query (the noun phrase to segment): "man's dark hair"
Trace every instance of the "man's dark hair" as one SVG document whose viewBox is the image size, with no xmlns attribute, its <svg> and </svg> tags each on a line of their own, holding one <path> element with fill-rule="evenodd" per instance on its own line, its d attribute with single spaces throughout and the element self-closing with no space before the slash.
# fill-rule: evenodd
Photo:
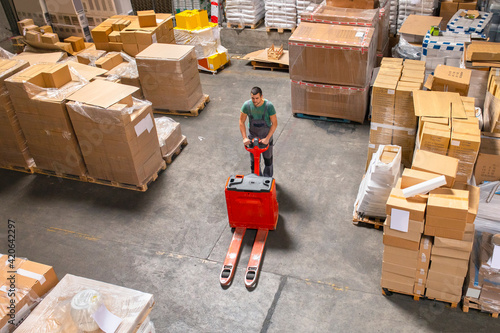
<svg viewBox="0 0 500 333">
<path fill-rule="evenodd" d="M 262 91 L 260 87 L 253 87 L 251 90 L 251 94 L 254 95 L 260 94 L 262 97 Z"/>
</svg>

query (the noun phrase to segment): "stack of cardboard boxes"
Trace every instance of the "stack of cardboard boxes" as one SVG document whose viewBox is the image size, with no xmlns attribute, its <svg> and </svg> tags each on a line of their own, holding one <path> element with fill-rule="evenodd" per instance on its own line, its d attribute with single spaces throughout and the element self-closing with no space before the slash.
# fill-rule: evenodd
<svg viewBox="0 0 500 333">
<path fill-rule="evenodd" d="M 183 111 L 190 111 L 204 99 L 197 64 L 196 54 L 193 46 L 183 45 L 154 44 L 136 56 L 136 60 L 141 84 L 145 98 L 150 101 L 155 109 L 161 109 Z"/>
<path fill-rule="evenodd" d="M 84 178 L 86 174 L 86 169 L 77 140 L 67 113 L 65 100 L 73 92 L 81 88 L 83 84 L 79 79 L 73 77 L 68 66 L 63 64 L 45 64 L 41 63 L 32 66 L 12 76 L 5 81 L 22 130 L 26 138 L 28 147 L 38 169 L 53 172 L 57 174 L 68 174 Z M 52 89 L 57 89 L 57 93 L 53 93 Z"/>
<path fill-rule="evenodd" d="M 4 82 L 9 77 L 28 67 L 28 62 L 21 60 L 12 60 L 0 59 L 0 167 L 19 168 L 27 170 L 34 166 L 34 162 L 29 153 L 25 137 L 22 131 L 7 89 Z"/>
<path fill-rule="evenodd" d="M 383 58 L 379 72 L 373 86 L 371 104 L 372 109 L 371 114 L 371 125 L 369 146 L 367 164 L 368 164 L 374 151 L 378 150 L 378 145 L 383 144 L 392 144 L 402 146 L 402 163 L 408 168 L 411 164 L 415 143 L 415 136 L 417 123 L 417 119 L 415 115 L 413 103 L 413 92 L 421 89 L 424 79 L 425 63 L 420 61 L 406 60 L 403 65 L 402 59 L 390 58 Z"/>
<path fill-rule="evenodd" d="M 113 51 L 119 52 L 123 51 L 134 57 L 153 43 L 164 43 L 171 44 L 175 43 L 175 39 L 173 29 L 173 17 L 169 14 L 156 14 L 152 11 L 146 11 L 144 12 L 138 12 L 138 16 L 121 16 L 119 15 L 113 16 L 100 24 L 91 31 L 93 39 L 98 50 Z"/>
<path fill-rule="evenodd" d="M 90 181 L 106 181 L 137 186 L 145 186 L 159 170 L 166 167 L 160 152 L 156 129 L 153 118 L 151 105 L 145 102 L 133 100 L 132 95 L 138 88 L 102 80 L 97 80 L 90 83 L 68 97 L 68 112 L 82 151 L 84 160 L 87 167 Z M 100 133 L 97 137 L 94 133 Z"/>
<path fill-rule="evenodd" d="M 479 203 L 479 188 L 461 183 L 455 183 L 458 166 L 458 159 L 424 151 L 416 150 L 415 161 L 411 169 L 405 169 L 397 186 L 393 189 L 386 205 L 387 219 L 384 225 L 384 251 L 381 287 L 395 291 L 455 303 L 460 301 L 465 277 L 467 273 L 469 256 L 472 249 L 474 230 L 474 222 Z M 443 187 L 431 190 L 428 196 L 417 196 L 405 198 L 403 190 L 435 178 L 443 174 L 447 182 Z"/>
<path fill-rule="evenodd" d="M 7 255 L 0 255 L 0 330 L 3 332 L 12 332 L 16 330 L 16 326 L 28 317 L 33 309 L 50 290 L 58 284 L 58 279 L 52 267 L 42 264 L 24 259 L 14 258 Z M 14 274 L 15 278 L 11 279 Z M 14 271 L 18 273 L 13 274 Z"/>
<path fill-rule="evenodd" d="M 376 42 L 374 38 L 375 29 L 368 27 L 357 27 L 345 25 L 336 25 L 302 22 L 289 39 L 290 72 L 292 91 L 292 113 L 297 114 L 302 114 L 346 119 L 362 123 L 365 117 L 368 102 L 369 84 L 375 61 Z"/>
<path fill-rule="evenodd" d="M 81 0 L 60 1 L 58 0 L 45 0 L 46 5 L 50 16 L 50 22 L 51 22 L 55 33 L 56 33 L 62 38 L 73 36 L 83 37 L 87 43 L 91 41 L 89 26 L 85 13 L 83 5 Z"/>
</svg>

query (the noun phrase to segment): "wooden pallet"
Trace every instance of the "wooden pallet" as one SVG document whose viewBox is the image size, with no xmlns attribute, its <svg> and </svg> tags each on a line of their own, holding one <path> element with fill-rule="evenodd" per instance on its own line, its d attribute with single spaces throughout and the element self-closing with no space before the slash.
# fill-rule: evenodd
<svg viewBox="0 0 500 333">
<path fill-rule="evenodd" d="M 386 288 L 382 288 L 382 295 L 386 296 L 390 296 L 393 294 L 401 294 L 405 295 L 412 296 L 415 301 L 419 301 L 420 299 L 424 299 L 438 301 L 450 304 L 451 309 L 452 308 L 457 308 L 458 304 L 457 302 L 452 302 L 444 300 L 433 298 L 432 298 L 425 296 L 418 295 L 416 294 L 403 292 Z"/>
<path fill-rule="evenodd" d="M 255 29 L 257 28 L 263 23 L 264 19 L 262 19 L 257 22 L 258 23 L 252 24 L 241 24 L 229 23 L 228 21 L 227 26 L 229 28 L 238 29 L 242 29 L 246 28 Z"/>
<path fill-rule="evenodd" d="M 383 228 L 383 226 L 385 219 L 381 218 L 375 218 L 363 216 L 360 216 L 356 211 L 353 216 L 353 224 L 356 225 L 373 225 L 374 228 L 377 229 Z"/>
<path fill-rule="evenodd" d="M 113 181 L 108 180 L 104 179 L 100 179 L 91 177 L 87 177 L 89 183 L 93 183 L 119 188 L 138 191 L 143 192 L 147 191 L 149 185 L 157 179 L 159 174 L 164 170 L 165 170 L 167 166 L 164 160 L 159 169 L 151 176 L 146 180 L 145 184 L 141 185 L 130 184 Z"/>
<path fill-rule="evenodd" d="M 231 61 L 229 60 L 228 62 L 220 67 L 216 70 L 212 71 L 205 68 L 199 68 L 199 72 L 209 74 L 207 73 L 213 74 L 217 74 L 221 71 L 227 67 L 231 65 Z"/>
<path fill-rule="evenodd" d="M 188 144 L 187 139 L 185 136 L 182 136 L 182 139 L 176 147 L 169 153 L 163 156 L 163 158 L 166 162 L 167 164 L 171 164 L 175 157 L 179 155 L 183 148 Z"/>
<path fill-rule="evenodd" d="M 469 312 L 469 308 L 471 309 L 475 309 L 484 312 L 489 313 L 493 318 L 497 318 L 499 317 L 499 313 L 497 312 L 491 312 L 481 309 L 481 305 L 469 297 L 464 297 L 462 310 L 464 311 L 462 312 Z"/>
<path fill-rule="evenodd" d="M 34 167 L 33 170 L 35 173 L 49 176 L 67 179 L 71 180 L 75 180 L 85 182 L 89 181 L 87 175 L 76 175 L 64 173 L 62 173 L 51 170 L 42 169 Z"/>
<path fill-rule="evenodd" d="M 15 171 L 22 172 L 30 174 L 33 174 L 34 172 L 33 167 L 28 167 L 10 166 L 0 166 L 0 168 Z"/>
<path fill-rule="evenodd" d="M 276 70 L 289 71 L 289 66 L 283 64 L 277 63 L 263 62 L 255 61 L 251 61 L 251 65 L 252 65 L 254 70 L 257 69 L 269 69 L 272 71 Z"/>
<path fill-rule="evenodd" d="M 175 110 L 171 110 L 155 109 L 152 111 L 155 113 L 169 115 L 190 116 L 198 116 L 200 111 L 202 111 L 205 107 L 210 101 L 209 95 L 205 94 L 200 100 L 194 108 L 188 111 Z"/>
<path fill-rule="evenodd" d="M 311 115 L 300 113 L 293 113 L 294 117 L 299 118 L 314 120 L 318 120 L 334 122 L 346 123 L 350 123 L 351 121 L 346 119 L 336 118 L 321 116 Z"/>
<path fill-rule="evenodd" d="M 266 30 L 268 33 L 272 31 L 277 31 L 279 33 L 284 33 L 285 31 L 289 31 L 293 34 L 296 28 L 297 27 L 291 28 L 286 28 L 270 27 L 266 27 Z"/>
</svg>

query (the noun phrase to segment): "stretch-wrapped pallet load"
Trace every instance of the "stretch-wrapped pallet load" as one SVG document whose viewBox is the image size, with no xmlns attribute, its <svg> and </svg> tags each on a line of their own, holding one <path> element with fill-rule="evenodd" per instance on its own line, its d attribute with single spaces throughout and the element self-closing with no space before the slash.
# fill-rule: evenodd
<svg viewBox="0 0 500 333">
<path fill-rule="evenodd" d="M 486 36 L 488 33 L 489 24 L 494 14 L 485 12 L 468 10 L 464 9 L 460 9 L 460 10 L 456 12 L 450 20 L 447 25 L 447 30 L 449 31 L 470 34 L 472 38 L 478 39 L 479 38 L 486 39 Z"/>
<path fill-rule="evenodd" d="M 464 307 L 469 305 L 469 302 L 479 306 L 480 310 L 492 313 L 500 313 L 500 264 L 499 260 L 500 250 L 500 220 L 498 216 L 498 211 L 500 211 L 500 195 L 493 195 L 499 183 L 498 181 L 480 185 L 480 199 L 477 217 L 475 222 L 476 230 L 473 249 L 471 255 L 468 275 L 466 279 L 466 283 L 464 303 Z"/>
<path fill-rule="evenodd" d="M 70 96 L 69 95 L 68 110 L 70 118 L 81 148 L 89 176 L 92 180 L 108 182 L 113 182 L 135 186 L 144 186 L 157 175 L 160 169 L 165 167 L 160 151 L 155 124 L 153 119 L 151 103 L 135 99 L 131 96 L 139 88 L 97 79 Z M 95 133 L 101 133 L 97 139 Z"/>
<path fill-rule="evenodd" d="M 2 310 L 0 312 L 0 332 L 5 333 L 14 332 L 19 324 L 28 317 L 30 313 L 42 300 L 53 287 L 59 282 L 54 269 L 50 266 L 25 259 L 0 254 L 0 305 Z M 8 279 L 12 276 L 12 272 L 16 272 L 15 279 Z M 15 283 L 15 289 L 10 286 Z"/>
<path fill-rule="evenodd" d="M 484 122 L 484 131 L 490 133 L 500 133 L 500 69 L 496 68 L 492 68 L 490 72 L 489 77 L 485 101 L 484 106 L 483 118 Z"/>
<path fill-rule="evenodd" d="M 28 147 L 38 169 L 57 174 L 67 174 L 81 177 L 85 177 L 87 171 L 77 139 L 67 112 L 66 103 L 67 97 L 87 84 L 87 80 L 64 64 L 49 64 L 39 63 L 25 69 L 5 81 L 21 128 L 26 138 Z"/>
<path fill-rule="evenodd" d="M 134 57 L 132 57 L 122 52 L 121 55 L 124 61 L 106 73 L 107 78 L 111 81 L 115 81 L 119 80 L 123 84 L 124 84 L 136 87 L 140 89 L 134 93 L 133 97 L 140 99 L 143 99 L 143 94 L 138 72 L 137 65 Z"/>
<path fill-rule="evenodd" d="M 203 100 L 204 96 L 202 90 L 198 68 L 198 63 L 194 46 L 182 45 L 154 44 L 136 56 L 139 75 L 144 95 L 147 100 L 151 102 L 154 109 L 161 109 L 181 111 L 190 111 Z"/>
<path fill-rule="evenodd" d="M 181 130 L 180 123 L 179 123 L 168 117 L 160 117 L 155 119 L 160 147 L 162 154 L 162 156 L 166 156 L 174 152 L 177 147 L 183 142 L 186 137 L 182 135 Z"/>
<path fill-rule="evenodd" d="M 422 46 L 422 53 L 421 60 L 426 62 L 426 70 L 429 72 L 433 72 L 439 64 L 444 65 L 459 67 L 466 43 L 470 43 L 471 41 L 470 35 L 461 33 L 449 32 L 443 32 L 438 36 L 432 36 L 429 31 L 424 38 Z"/>
<path fill-rule="evenodd" d="M 398 9 L 397 27 L 398 31 L 408 16 L 412 15 L 412 14 L 429 16 L 433 16 L 437 9 L 439 1 L 437 0 L 399 0 Z"/>
<path fill-rule="evenodd" d="M 119 333 L 146 332 L 154 332 L 154 328 L 148 316 L 154 305 L 154 295 L 107 283 L 67 274 L 36 308 L 26 320 L 17 328 L 16 332 L 24 333 L 33 332 L 96 332 L 103 331 Z"/>
<path fill-rule="evenodd" d="M 290 75 L 292 82 L 292 112 L 306 114 L 346 119 L 362 123 L 365 117 L 368 99 L 368 91 L 371 74 L 375 60 L 376 43 L 373 39 L 375 30 L 369 27 L 360 27 L 302 22 L 289 39 Z"/>
<path fill-rule="evenodd" d="M 354 205 L 354 210 L 359 216 L 380 217 L 385 217 L 386 214 L 385 209 L 386 202 L 392 189 L 395 185 L 400 175 L 401 163 L 401 148 L 398 146 L 384 145 L 380 145 L 377 152 L 373 155 L 367 171 L 359 187 L 358 196 Z"/>
<path fill-rule="evenodd" d="M 28 150 L 26 139 L 20 125 L 7 88 L 4 81 L 8 78 L 26 68 L 30 65 L 25 61 L 21 60 L 17 60 L 0 59 L 0 167 L 11 168 L 19 168 L 26 170 L 34 166 L 34 162 Z"/>
<path fill-rule="evenodd" d="M 265 4 L 264 0 L 226 0 L 226 17 L 229 24 L 242 27 L 256 25 L 265 17 Z"/>
<path fill-rule="evenodd" d="M 296 0 L 265 0 L 265 26 L 270 28 L 274 28 L 293 29 L 297 24 L 297 9 Z"/>
</svg>

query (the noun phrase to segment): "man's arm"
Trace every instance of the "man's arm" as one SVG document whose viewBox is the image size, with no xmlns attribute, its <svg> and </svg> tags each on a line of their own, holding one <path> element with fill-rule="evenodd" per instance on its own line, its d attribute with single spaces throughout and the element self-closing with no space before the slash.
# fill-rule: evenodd
<svg viewBox="0 0 500 333">
<path fill-rule="evenodd" d="M 268 144 L 277 127 L 278 123 L 277 122 L 277 118 L 276 114 L 270 116 L 270 119 L 272 123 L 268 134 L 265 138 L 261 140 L 263 144 Z"/>
<path fill-rule="evenodd" d="M 240 114 L 239 125 L 240 130 L 243 140 L 244 145 L 249 145 L 251 141 L 248 139 L 245 124 L 245 122 L 247 118 L 247 116 L 245 113 L 241 112 Z"/>
</svg>

